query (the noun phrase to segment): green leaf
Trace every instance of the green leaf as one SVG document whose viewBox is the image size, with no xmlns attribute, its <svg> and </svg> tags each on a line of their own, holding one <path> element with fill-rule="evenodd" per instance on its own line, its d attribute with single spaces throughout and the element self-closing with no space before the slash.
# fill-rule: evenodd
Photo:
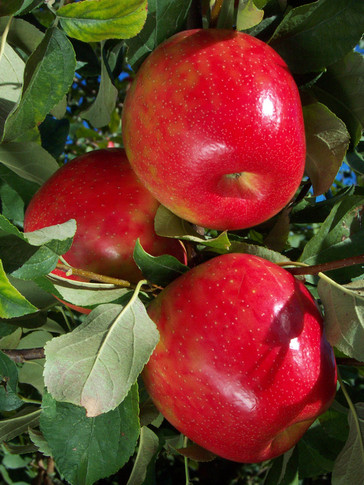
<svg viewBox="0 0 364 485">
<path fill-rule="evenodd" d="M 191 0 L 180 0 L 177 2 L 174 0 L 148 0 L 148 14 L 145 25 L 139 34 L 131 39 L 124 42 L 128 48 L 127 55 L 129 64 L 135 71 L 145 58 L 162 42 L 181 30 L 186 20 L 191 3 Z"/>
<path fill-rule="evenodd" d="M 38 425 L 41 412 L 41 409 L 37 408 L 33 406 L 30 406 L 25 408 L 20 411 L 14 416 L 10 418 L 6 419 L 0 421 L 0 442 L 8 441 L 18 436 L 27 431 L 29 427 L 35 427 Z"/>
<path fill-rule="evenodd" d="M 7 118 L 20 98 L 22 86 L 25 64 L 21 57 L 17 53 L 9 44 L 5 44 L 4 51 L 0 61 L 0 139 L 3 132 L 5 122 Z"/>
<path fill-rule="evenodd" d="M 299 485 L 298 474 L 298 454 L 296 448 L 292 448 L 283 455 L 275 459 L 272 464 L 264 481 L 264 485 Z"/>
<path fill-rule="evenodd" d="M 113 0 L 85 0 L 81 2 L 69 4 L 64 6 L 57 11 L 57 15 L 60 20 L 61 24 L 67 35 L 84 42 L 95 42 L 108 39 L 128 39 L 138 34 L 142 28 L 145 22 L 147 14 L 147 4 L 146 0 L 119 0 L 116 2 Z"/>
<path fill-rule="evenodd" d="M 231 244 L 228 237 L 227 232 L 223 232 L 218 236 L 214 238 L 208 238 L 203 236 L 194 229 L 193 225 L 177 216 L 162 205 L 158 209 L 155 218 L 155 230 L 158 235 L 165 237 L 169 237 L 176 238 L 203 245 L 211 248 L 223 250 L 225 252 L 228 250 Z"/>
<path fill-rule="evenodd" d="M 68 251 L 72 244 L 72 239 L 76 232 L 77 228 L 76 222 L 73 218 L 64 223 L 51 226 L 30 232 L 24 232 L 24 239 L 30 244 L 34 246 L 45 246 L 51 250 L 56 254 L 61 255 Z"/>
<path fill-rule="evenodd" d="M 30 23 L 20 18 L 13 18 L 10 27 L 7 38 L 8 43 L 13 47 L 19 49 L 29 56 L 37 47 L 43 38 L 45 34 Z M 9 19 L 7 18 L 0 18 L 0 36 L 4 31 Z"/>
<path fill-rule="evenodd" d="M 320 0 L 290 10 L 278 27 L 270 41 L 270 45 L 280 54 L 287 63 L 290 69 L 298 73 L 305 73 L 324 70 L 325 67 L 330 65 L 337 61 L 353 49 L 358 42 L 363 32 L 364 4 L 362 0 Z"/>
<path fill-rule="evenodd" d="M 45 385 L 43 376 L 45 359 L 36 359 L 23 363 L 19 370 L 19 374 L 18 375 L 20 383 L 27 384 L 33 387 L 42 395 L 44 392 Z M 26 334 L 20 341 L 17 347 L 19 349 L 28 349 L 43 348 L 46 343 L 52 339 L 52 334 L 44 330 L 38 330 Z"/>
<path fill-rule="evenodd" d="M 264 11 L 256 7 L 256 6 L 253 0 L 239 0 L 238 10 L 237 14 L 236 25 L 236 29 L 239 31 L 245 30 L 253 27 L 259 24 L 262 20 L 264 16 Z"/>
<path fill-rule="evenodd" d="M 39 188 L 39 185 L 33 182 L 26 180 L 18 175 L 12 170 L 0 163 L 0 179 L 7 184 L 14 190 L 15 190 L 23 200 L 25 205 L 29 205 L 28 204 L 36 192 Z"/>
<path fill-rule="evenodd" d="M 364 159 L 363 155 L 356 150 L 352 150 L 347 152 L 345 161 L 354 171 L 358 173 L 363 175 L 364 173 Z"/>
<path fill-rule="evenodd" d="M 55 299 L 48 293 L 42 289 L 33 281 L 27 281 L 15 278 L 9 274 L 8 276 L 9 280 L 12 285 L 29 301 L 39 309 L 48 309 L 51 305 L 55 303 Z M 26 323 L 21 323 L 25 328 L 29 328 Z M 28 316 L 28 320 L 36 317 L 36 315 L 32 316 Z M 29 327 L 34 329 L 34 326 Z M 43 325 L 45 322 L 44 318 Z"/>
<path fill-rule="evenodd" d="M 332 280 L 320 279 L 318 286 L 318 292 L 325 310 L 325 329 L 327 338 L 331 345 L 337 348 L 345 354 L 360 361 L 364 361 L 364 280 L 357 280 L 349 284 L 340 286 Z"/>
<path fill-rule="evenodd" d="M 20 341 L 16 349 L 28 349 L 43 348 L 47 342 L 51 340 L 53 336 L 50 332 L 40 329 L 27 333 Z"/>
<path fill-rule="evenodd" d="M 18 408 L 23 404 L 22 400 L 18 397 L 17 393 L 18 373 L 17 368 L 14 362 L 6 355 L 2 352 L 0 352 L 0 408 L 1 412 L 6 411 L 10 411 L 14 410 Z"/>
<path fill-rule="evenodd" d="M 335 439 L 331 436 L 327 435 L 320 422 L 317 419 L 314 423 L 304 435 L 298 443 L 297 446 L 299 453 L 299 462 L 300 478 L 315 477 L 332 471 L 335 460 L 343 445 L 342 441 Z"/>
<path fill-rule="evenodd" d="M 11 350 L 16 348 L 20 341 L 22 334 L 22 330 L 21 328 L 17 328 L 14 332 L 0 339 L 0 348 L 4 350 Z"/>
<path fill-rule="evenodd" d="M 40 276 L 47 274 L 55 268 L 58 260 L 58 256 L 67 252 L 72 243 L 72 238 L 76 230 L 76 224 L 74 220 L 70 220 L 65 223 L 23 234 L 4 217 L 0 213 L 0 257 L 3 261 L 4 267 L 6 272 L 16 278 L 25 279 L 34 279 Z"/>
<path fill-rule="evenodd" d="M 138 406 L 138 394 L 137 385 L 135 384 L 123 402 L 114 410 L 96 417 L 87 418 L 84 409 L 67 403 L 60 403 L 54 400 L 49 393 L 43 396 L 43 409 L 40 421 L 40 429 L 48 443 L 61 475 L 72 485 L 91 485 L 99 479 L 113 474 L 126 463 L 134 452 L 139 433 Z"/>
<path fill-rule="evenodd" d="M 281 211 L 276 218 L 273 226 L 267 235 L 264 239 L 264 245 L 273 250 L 279 252 L 284 250 L 286 246 L 290 231 L 290 218 L 291 208 L 287 207 Z"/>
<path fill-rule="evenodd" d="M 290 262 L 290 259 L 278 252 L 270 249 L 266 247 L 255 244 L 251 244 L 240 241 L 232 241 L 228 253 L 245 253 L 255 255 L 268 260 L 274 263 Z M 223 255 L 224 253 L 214 248 L 213 251 Z"/>
<path fill-rule="evenodd" d="M 64 114 L 63 112 L 61 116 L 62 119 L 55 119 L 52 115 L 47 115 L 45 119 L 39 127 L 39 132 L 41 137 L 41 141 L 42 147 L 56 159 L 62 155 L 69 133 L 70 128 L 70 124 L 69 119 L 63 118 Z"/>
<path fill-rule="evenodd" d="M 138 239 L 135 245 L 133 256 L 136 263 L 147 280 L 153 283 L 161 286 L 165 286 L 184 273 L 190 269 L 174 257 L 170 255 L 163 255 L 155 257 L 146 252 L 141 245 L 139 239 Z"/>
<path fill-rule="evenodd" d="M 75 305 L 86 307 L 113 302 L 127 296 L 130 292 L 129 288 L 118 287 L 112 284 L 87 282 L 72 280 L 56 275 L 51 274 L 48 278 L 52 285 L 52 292 L 64 300 Z"/>
<path fill-rule="evenodd" d="M 0 184 L 0 195 L 2 210 L 2 214 L 7 218 L 12 220 L 15 224 L 20 225 L 23 223 L 24 213 L 24 202 L 20 195 L 15 191 L 12 187 L 5 183 Z"/>
<path fill-rule="evenodd" d="M 341 119 L 345 122 L 350 133 L 352 141 L 352 146 L 356 146 L 360 140 L 361 134 L 364 124 L 364 56 L 357 52 L 351 52 L 342 59 L 328 67 L 326 72 L 321 77 L 313 87 L 313 92 L 317 98 L 325 104 Z"/>
<path fill-rule="evenodd" d="M 344 243 L 361 230 L 361 225 L 358 216 L 364 204 L 364 199 L 362 195 L 351 195 L 344 198 L 336 203 L 314 237 L 306 244 L 302 254 L 299 260 L 310 265 L 328 261 L 327 255 L 332 251 L 332 247 L 337 244 Z"/>
<path fill-rule="evenodd" d="M 10 318 L 17 317 L 31 313 L 37 312 L 37 308 L 25 299 L 10 283 L 4 271 L 3 266 L 0 260 L 0 318 Z"/>
<path fill-rule="evenodd" d="M 33 359 L 35 360 L 25 362 L 19 370 L 19 376 L 18 374 L 19 382 L 21 383 L 29 385 L 33 387 L 38 391 L 40 395 L 43 395 L 45 386 L 44 383 L 44 378 L 43 376 L 45 359 Z"/>
<path fill-rule="evenodd" d="M 23 4 L 21 8 L 16 12 L 17 15 L 22 14 L 24 15 L 25 14 L 30 12 L 40 5 L 45 1 L 43 0 L 23 0 Z"/>
<path fill-rule="evenodd" d="M 94 310 L 79 327 L 67 334 L 55 338 L 45 346 L 46 362 L 44 374 L 47 389 L 56 400 L 68 402 L 85 407 L 88 416 L 95 416 L 113 409 L 122 402 L 145 365 L 159 340 L 159 334 L 153 321 L 148 317 L 144 305 L 136 298 L 136 294 L 124 308 L 114 304 L 101 305 Z"/>
<path fill-rule="evenodd" d="M 332 475 L 332 485 L 343 485 L 364 483 L 364 407 L 364 403 L 357 403 L 355 406 L 355 415 L 351 410 L 349 413 L 348 418 L 350 429 L 349 437 L 344 447 L 337 458 L 334 467 Z"/>
<path fill-rule="evenodd" d="M 51 109 L 62 99 L 72 84 L 76 65 L 75 54 L 71 43 L 63 32 L 56 28 L 49 29 L 41 42 L 29 58 L 25 67 L 23 88 L 21 98 L 16 108 L 10 115 L 5 123 L 4 140 L 10 141 L 22 136 L 25 131 L 42 122 Z"/>
<path fill-rule="evenodd" d="M 133 467 L 131 474 L 128 481 L 126 485 L 143 485 L 146 475 L 148 466 L 153 457 L 157 453 L 159 446 L 159 441 L 158 437 L 149 427 L 143 426 L 140 432 L 140 439 L 138 451 Z"/>
<path fill-rule="evenodd" d="M 97 96 L 95 100 L 89 108 L 81 113 L 82 118 L 87 120 L 96 128 L 100 128 L 108 125 L 111 119 L 111 115 L 115 108 L 118 92 L 118 91 L 111 81 L 105 61 L 104 56 L 102 56 L 101 63 L 101 79 Z"/>
<path fill-rule="evenodd" d="M 0 16 L 4 16 L 13 14 L 18 11 L 21 6 L 22 6 L 23 0 L 6 0 L 6 2 L 4 1 L 0 3 Z"/>
<path fill-rule="evenodd" d="M 52 456 L 52 454 L 49 446 L 47 442 L 41 432 L 37 429 L 29 429 L 28 433 L 31 440 L 36 446 L 39 451 L 45 456 L 49 456 L 48 457 Z"/>
<path fill-rule="evenodd" d="M 54 158 L 45 150 L 41 146 L 34 142 L 9 142 L 0 145 L 0 164 L 4 165 L 20 177 L 28 181 L 41 185 L 59 168 L 59 166 Z"/>
<path fill-rule="evenodd" d="M 0 238 L 0 258 L 3 262 L 4 268 L 7 274 L 19 279 L 30 280 L 47 274 L 55 268 L 58 260 L 58 256 L 47 248 L 43 246 L 39 248 L 29 245 L 26 241 L 14 236 L 4 236 Z"/>
<path fill-rule="evenodd" d="M 16 329 L 17 328 L 13 325 L 5 321 L 4 319 L 0 319 L 0 339 L 5 336 L 11 335 Z"/>
<path fill-rule="evenodd" d="M 327 107 L 320 103 L 313 103 L 303 107 L 303 111 L 305 124 L 307 150 L 306 157 L 306 165 L 305 170 L 312 183 L 315 197 L 328 191 L 335 179 L 344 158 L 349 145 L 350 136 L 346 129 L 345 124 L 330 111 Z"/>
</svg>

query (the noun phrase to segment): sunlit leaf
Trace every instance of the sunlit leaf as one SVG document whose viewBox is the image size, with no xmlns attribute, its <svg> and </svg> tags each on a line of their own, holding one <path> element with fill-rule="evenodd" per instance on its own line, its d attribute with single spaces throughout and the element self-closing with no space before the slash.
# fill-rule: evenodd
<svg viewBox="0 0 364 485">
<path fill-rule="evenodd" d="M 25 299 L 10 283 L 4 271 L 3 266 L 0 260 L 0 318 L 11 318 L 21 316 L 27 314 L 36 312 L 37 308 Z"/>
<path fill-rule="evenodd" d="M 42 41 L 28 59 L 24 73 L 24 79 L 21 100 L 5 122 L 4 137 L 5 141 L 12 141 L 23 135 L 25 131 L 42 122 L 51 109 L 62 99 L 72 83 L 76 65 L 75 54 L 71 43 L 63 32 L 57 28 L 50 28 L 47 32 Z"/>
<path fill-rule="evenodd" d="M 5 43 L 3 55 L 0 60 L 0 139 L 2 134 L 5 122 L 9 114 L 12 110 L 20 97 L 21 93 L 25 63 L 12 47 Z"/>
<path fill-rule="evenodd" d="M 242 31 L 253 27 L 260 23 L 264 16 L 264 11 L 256 7 L 254 0 L 239 0 L 238 10 L 237 14 L 236 25 L 237 30 Z"/>
<path fill-rule="evenodd" d="M 64 6 L 57 11 L 61 24 L 67 35 L 85 42 L 94 42 L 109 39 L 128 39 L 138 34 L 144 25 L 147 14 L 147 0 L 119 0 L 116 2 L 113 0 L 83 0 L 82 2 L 69 4 Z"/>
</svg>

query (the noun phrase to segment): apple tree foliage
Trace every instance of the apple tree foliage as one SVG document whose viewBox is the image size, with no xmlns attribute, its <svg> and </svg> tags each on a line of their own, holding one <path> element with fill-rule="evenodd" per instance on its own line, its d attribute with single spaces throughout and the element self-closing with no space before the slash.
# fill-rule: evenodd
<svg viewBox="0 0 364 485">
<path fill-rule="evenodd" d="M 0 274 L 0 403 L 1 473 L 4 483 L 47 483 L 91 484 L 103 478 L 103 483 L 164 484 L 172 476 L 177 484 L 199 479 L 199 483 L 264 483 L 269 484 L 330 483 L 341 485 L 364 483 L 364 223 L 363 218 L 364 194 L 364 58 L 359 49 L 364 27 L 364 2 L 360 0 L 177 0 L 8 0 L 0 2 Z M 166 424 L 151 403 L 138 377 L 158 341 L 158 332 L 146 312 L 146 304 L 159 290 L 189 268 L 168 256 L 151 258 L 137 241 L 133 254 L 146 279 L 135 287 L 101 281 L 89 283 L 67 281 L 48 275 L 71 245 L 77 226 L 73 219 L 62 225 L 26 234 L 22 230 L 24 210 L 36 190 L 62 163 L 91 149 L 122 145 L 120 116 L 127 86 L 142 62 L 157 45 L 178 31 L 194 27 L 237 28 L 268 42 L 287 62 L 301 92 L 307 141 L 306 174 L 293 202 L 275 217 L 258 227 L 226 233 L 196 228 L 161 207 L 154 222 L 158 234 L 184 241 L 191 267 L 214 255 L 235 252 L 248 252 L 287 266 L 298 276 L 303 274 L 307 285 L 324 312 L 327 337 L 335 350 L 340 375 L 337 396 L 329 411 L 319 417 L 293 450 L 271 461 L 254 466 L 226 462 L 193 445 Z M 77 305 L 94 308 L 87 316 L 62 306 L 53 295 Z"/>
</svg>

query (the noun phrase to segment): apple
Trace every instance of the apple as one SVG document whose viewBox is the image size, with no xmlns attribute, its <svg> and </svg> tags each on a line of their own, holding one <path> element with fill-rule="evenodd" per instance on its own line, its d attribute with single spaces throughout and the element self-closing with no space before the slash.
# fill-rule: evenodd
<svg viewBox="0 0 364 485">
<path fill-rule="evenodd" d="M 96 150 L 86 153 L 65 164 L 49 178 L 34 196 L 26 210 L 24 222 L 24 232 L 33 231 L 48 226 L 65 222 L 73 217 L 77 223 L 77 229 L 71 249 L 64 255 L 64 259 L 73 267 L 134 282 L 143 277 L 133 259 L 133 251 L 137 237 L 146 251 L 155 256 L 167 253 L 177 257 L 180 261 L 184 261 L 184 250 L 177 240 L 159 237 L 154 230 L 154 217 L 159 204 L 141 183 L 131 168 L 123 149 L 117 148 Z M 66 276 L 64 272 L 56 269 L 52 272 L 70 279 L 81 279 L 74 276 Z"/>
<path fill-rule="evenodd" d="M 274 216 L 290 201 L 299 186 L 305 166 L 305 136 L 301 102 L 296 84 L 282 58 L 267 44 L 245 33 L 219 29 L 195 29 L 178 33 L 157 47 L 142 64 L 127 94 L 123 109 L 123 141 L 129 161 L 141 180 L 159 201 L 177 215 L 195 224 L 212 229 L 233 230 L 254 226 Z"/>
<path fill-rule="evenodd" d="M 322 317 L 314 299 L 304 285 L 287 271 L 268 261 L 256 256 L 232 253 L 216 257 L 193 268 L 166 287 L 148 307 L 148 314 L 156 324 L 160 333 L 160 340 L 142 374 L 146 388 L 158 409 L 171 424 L 194 442 L 221 457 L 238 462 L 260 462 L 282 454 L 295 445 L 315 419 L 328 408 L 336 392 L 336 366 L 333 350 L 325 338 Z"/>
</svg>

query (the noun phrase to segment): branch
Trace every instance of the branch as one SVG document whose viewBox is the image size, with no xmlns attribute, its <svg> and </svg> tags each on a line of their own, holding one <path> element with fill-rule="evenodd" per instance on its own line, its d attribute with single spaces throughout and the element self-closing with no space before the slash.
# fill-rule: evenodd
<svg viewBox="0 0 364 485">
<path fill-rule="evenodd" d="M 294 275 L 312 275 L 324 272 L 342 268 L 358 264 L 364 264 L 364 255 L 358 255 L 360 256 L 351 257 L 331 262 L 324 263 L 310 266 L 299 267 L 289 268 L 284 268 L 289 272 Z M 291 263 L 287 263 L 288 266 Z"/>
<path fill-rule="evenodd" d="M 12 360 L 17 363 L 23 363 L 27 361 L 32 360 L 41 359 L 45 357 L 44 348 L 33 348 L 31 349 L 24 349 L 0 350 L 5 354 Z"/>
<path fill-rule="evenodd" d="M 339 365 L 345 365 L 349 366 L 360 367 L 364 366 L 364 362 L 357 361 L 357 360 L 353 358 L 343 357 L 336 357 L 336 363 Z"/>
</svg>

